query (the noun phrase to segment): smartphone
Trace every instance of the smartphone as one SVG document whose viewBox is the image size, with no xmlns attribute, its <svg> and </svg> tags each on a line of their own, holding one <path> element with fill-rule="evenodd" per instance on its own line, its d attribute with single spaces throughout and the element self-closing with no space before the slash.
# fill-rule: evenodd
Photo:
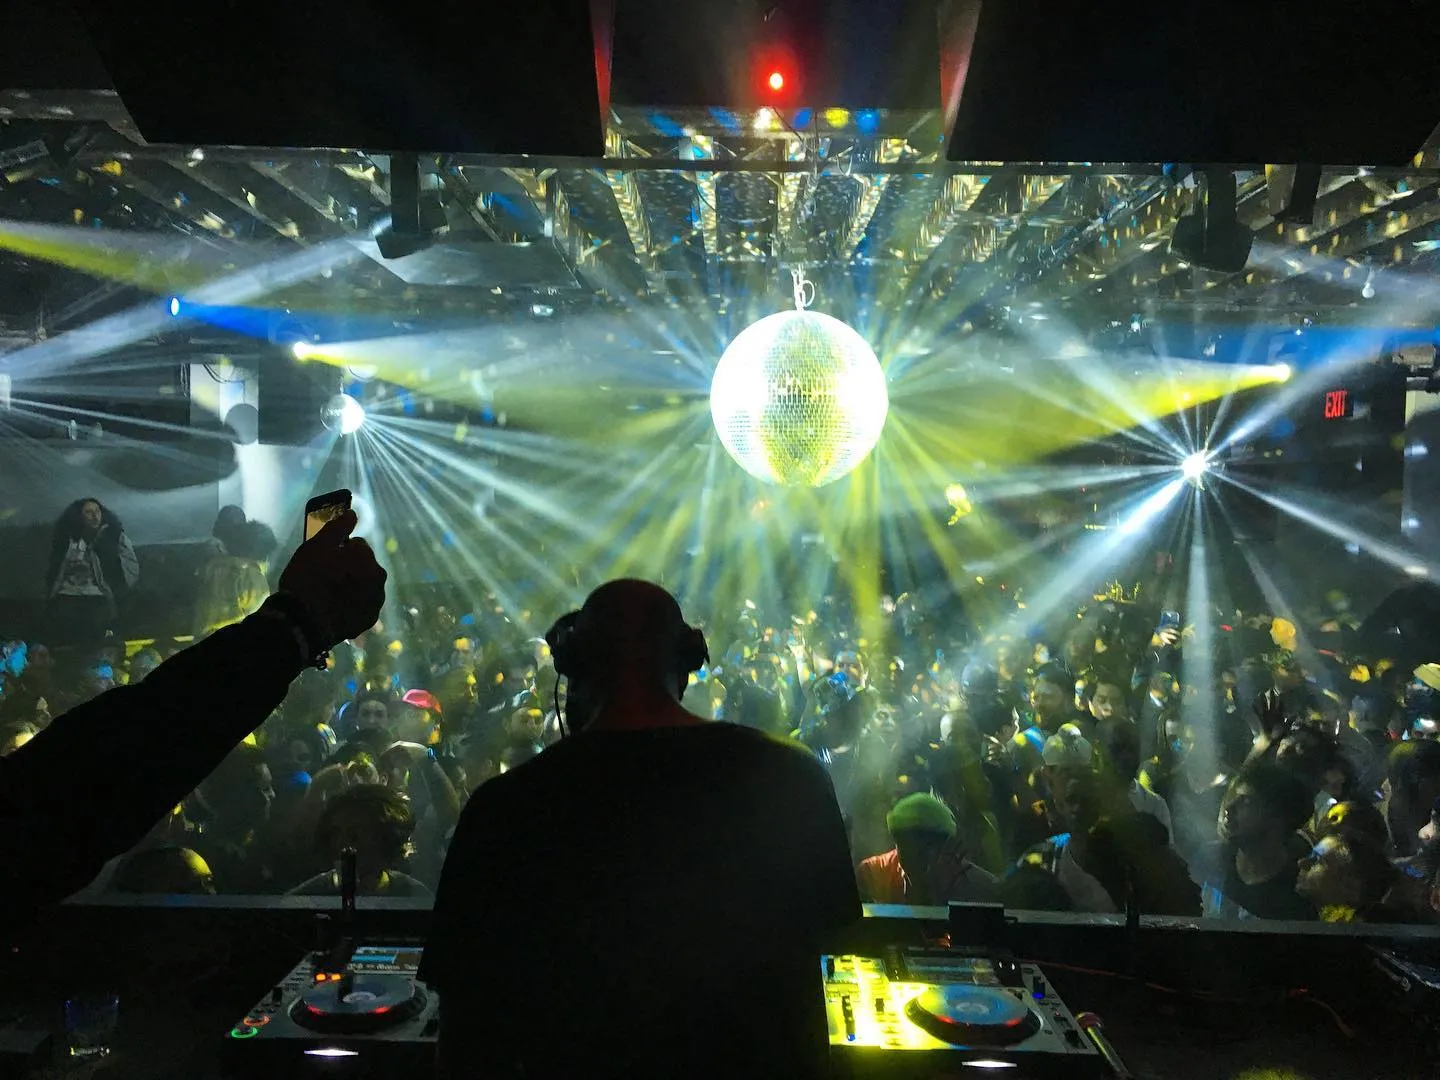
<svg viewBox="0 0 1440 1080">
<path fill-rule="evenodd" d="M 309 540 L 329 522 L 351 508 L 352 494 L 350 490 L 342 488 L 310 498 L 305 507 L 304 518 L 304 539 Z"/>
<path fill-rule="evenodd" d="M 1171 610 L 1165 610 L 1160 613 L 1159 629 L 1175 629 L 1180 627 L 1181 623 L 1181 616 L 1179 611 Z"/>
</svg>

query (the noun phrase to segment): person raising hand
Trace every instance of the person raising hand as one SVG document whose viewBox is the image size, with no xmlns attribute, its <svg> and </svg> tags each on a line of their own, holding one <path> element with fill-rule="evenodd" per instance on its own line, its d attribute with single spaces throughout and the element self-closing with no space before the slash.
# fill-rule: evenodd
<svg viewBox="0 0 1440 1080">
<path fill-rule="evenodd" d="M 16 752 L 0 760 L 0 862 L 11 872 L 13 885 L 0 895 L 0 921 L 13 925 L 86 885 L 109 859 L 128 850 L 219 765 L 243 738 L 262 725 L 304 667 L 322 664 L 329 649 L 375 625 L 384 601 L 386 575 L 366 541 L 353 536 L 357 518 L 347 511 L 298 548 L 279 580 L 279 589 L 250 616 L 161 663 L 143 681 L 110 690 L 60 716 Z M 144 716 L 151 732 L 164 739 L 168 753 L 155 754 L 150 740 L 137 738 L 133 719 Z"/>
</svg>

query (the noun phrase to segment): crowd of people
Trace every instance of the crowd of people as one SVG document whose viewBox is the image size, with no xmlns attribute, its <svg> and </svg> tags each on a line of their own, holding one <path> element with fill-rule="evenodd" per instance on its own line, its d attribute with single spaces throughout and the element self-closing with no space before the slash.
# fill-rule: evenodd
<svg viewBox="0 0 1440 1080">
<path fill-rule="evenodd" d="M 845 821 L 862 899 L 908 905 L 984 899 L 1023 909 L 1306 920 L 1440 922 L 1440 743 L 1434 739 L 1439 670 L 1402 651 L 1318 648 L 1356 625 L 1341 598 L 1310 611 L 1161 611 L 1148 592 L 1109 583 L 1083 604 L 1033 626 L 1013 597 L 929 588 L 858 610 L 841 595 L 818 597 L 812 610 L 756 598 L 708 612 L 692 598 L 686 606 L 708 635 L 711 660 L 691 677 L 685 706 L 702 717 L 752 727 L 808 747 L 829 774 Z M 340 852 L 354 849 L 361 895 L 431 898 L 460 812 L 478 786 L 537 757 L 564 736 L 566 688 L 537 629 L 559 612 L 510 612 L 492 596 L 429 585 L 393 595 L 380 624 L 295 681 L 283 704 L 129 854 L 113 862 L 92 886 L 95 891 L 318 895 L 338 893 Z M 133 554 L 116 517 L 93 499 L 69 510 L 56 534 L 45 625 L 0 629 L 0 755 L 15 752 L 59 714 L 117 684 L 139 682 L 181 643 L 132 642 L 104 634 L 121 594 L 138 585 Z M 201 635 L 246 616 L 264 600 L 273 533 L 228 507 L 215 522 L 215 551 L 196 579 L 195 630 Z M 165 737 L 136 728 L 163 755 Z"/>
</svg>

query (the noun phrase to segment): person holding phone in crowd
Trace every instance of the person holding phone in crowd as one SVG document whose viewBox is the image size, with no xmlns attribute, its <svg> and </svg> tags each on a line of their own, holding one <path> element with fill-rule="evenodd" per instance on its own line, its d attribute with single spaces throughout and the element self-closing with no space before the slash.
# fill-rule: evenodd
<svg viewBox="0 0 1440 1080">
<path fill-rule="evenodd" d="M 384 601 L 386 576 L 366 542 L 352 536 L 357 519 L 348 509 L 300 546 L 280 577 L 279 588 L 254 614 L 164 661 L 141 682 L 114 688 L 62 715 L 0 762 L 0 862 L 10 873 L 12 885 L 0 894 L 0 921 L 12 926 L 87 884 L 108 860 L 134 846 L 267 718 L 285 696 L 293 679 L 337 644 L 374 626 Z M 104 574 L 103 507 L 91 499 L 75 506 L 86 553 L 95 550 Z M 134 738 L 133 718 L 139 716 L 166 735 L 167 753 L 155 754 L 151 743 Z M 87 798 L 55 799 L 59 790 L 85 791 Z M 196 703 L 206 702 L 203 718 L 197 718 Z M 68 546 L 60 551 L 62 562 L 71 558 Z M 78 571 L 60 580 L 81 581 Z"/>
</svg>

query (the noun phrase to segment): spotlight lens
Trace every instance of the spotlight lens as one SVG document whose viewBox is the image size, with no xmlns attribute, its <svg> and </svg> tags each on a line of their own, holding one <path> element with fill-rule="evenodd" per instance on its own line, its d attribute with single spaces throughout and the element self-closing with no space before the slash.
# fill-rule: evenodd
<svg viewBox="0 0 1440 1080">
<path fill-rule="evenodd" d="M 312 354 L 311 348 L 307 342 L 302 340 L 294 342 L 292 346 L 292 352 L 295 358 L 302 361 L 308 359 Z"/>
<path fill-rule="evenodd" d="M 768 82 L 769 87 L 774 91 L 779 91 L 784 87 L 785 81 L 783 74 L 778 71 L 774 71 L 769 75 Z"/>
<path fill-rule="evenodd" d="M 349 395 L 341 393 L 330 398 L 321 411 L 322 422 L 326 428 L 344 435 L 352 434 L 362 426 L 365 420 L 365 411 L 358 401 Z"/>
<path fill-rule="evenodd" d="M 168 307 L 169 312 L 172 317 L 178 317 L 180 313 L 181 303 L 178 297 L 173 296 L 169 298 Z"/>
<path fill-rule="evenodd" d="M 1197 480 L 1208 471 L 1208 456 L 1202 452 L 1196 452 L 1186 457 L 1182 462 L 1181 469 L 1183 476 L 1190 480 Z"/>
</svg>

